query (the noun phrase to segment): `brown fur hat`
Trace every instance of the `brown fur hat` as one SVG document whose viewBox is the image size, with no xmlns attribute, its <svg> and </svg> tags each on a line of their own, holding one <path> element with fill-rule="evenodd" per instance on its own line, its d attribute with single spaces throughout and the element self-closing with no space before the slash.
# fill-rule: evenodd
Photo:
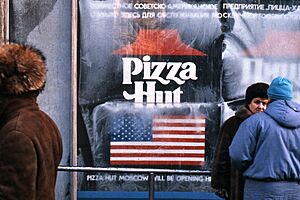
<svg viewBox="0 0 300 200">
<path fill-rule="evenodd" d="M 30 92 L 40 92 L 45 87 L 46 77 L 45 58 L 41 51 L 32 47 L 28 45 L 13 43 L 0 45 L 0 95 L 19 95 L 24 94 Z"/>
</svg>

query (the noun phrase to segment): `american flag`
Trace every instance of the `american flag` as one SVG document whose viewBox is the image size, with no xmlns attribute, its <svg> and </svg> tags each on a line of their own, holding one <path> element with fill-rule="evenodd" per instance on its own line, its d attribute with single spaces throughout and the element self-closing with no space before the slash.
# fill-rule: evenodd
<svg viewBox="0 0 300 200">
<path fill-rule="evenodd" d="M 205 154 L 205 118 L 197 116 L 175 115 L 163 116 L 165 115 L 154 116 L 153 119 L 143 119 L 140 115 L 128 114 L 113 118 L 112 123 L 110 149 L 110 165 L 159 165 L 182 166 L 198 166 L 204 164 Z"/>
</svg>

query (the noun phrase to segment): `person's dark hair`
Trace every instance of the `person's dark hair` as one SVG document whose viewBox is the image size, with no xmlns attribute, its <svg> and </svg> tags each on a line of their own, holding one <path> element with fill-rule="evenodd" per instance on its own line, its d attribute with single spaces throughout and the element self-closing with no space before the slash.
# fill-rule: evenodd
<svg viewBox="0 0 300 200">
<path fill-rule="evenodd" d="M 259 82 L 260 83 L 255 83 L 249 86 L 246 90 L 245 98 L 246 102 L 246 104 L 250 104 L 253 98 L 268 98 L 267 91 L 269 87 L 269 85 L 265 83 Z"/>
</svg>

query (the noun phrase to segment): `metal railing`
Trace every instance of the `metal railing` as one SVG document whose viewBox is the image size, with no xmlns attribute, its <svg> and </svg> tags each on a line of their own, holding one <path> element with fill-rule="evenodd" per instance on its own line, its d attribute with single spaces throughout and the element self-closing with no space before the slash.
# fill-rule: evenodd
<svg viewBox="0 0 300 200">
<path fill-rule="evenodd" d="M 148 194 L 149 200 L 154 200 L 154 195 L 155 191 L 154 187 L 155 179 L 155 175 L 158 174 L 178 174 L 199 175 L 211 175 L 211 172 L 207 170 L 208 171 L 198 170 L 190 170 L 162 169 L 142 168 L 113 168 L 109 167 L 105 168 L 97 167 L 88 167 L 68 166 L 59 166 L 58 169 L 59 171 L 78 172 L 99 172 L 126 173 L 139 173 L 148 174 L 149 176 L 148 185 L 149 183 L 149 189 Z"/>
</svg>

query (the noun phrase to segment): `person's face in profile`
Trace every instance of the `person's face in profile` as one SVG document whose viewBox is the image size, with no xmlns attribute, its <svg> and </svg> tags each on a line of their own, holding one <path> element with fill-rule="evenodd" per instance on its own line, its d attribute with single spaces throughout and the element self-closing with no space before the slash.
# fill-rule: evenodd
<svg viewBox="0 0 300 200">
<path fill-rule="evenodd" d="M 254 113 L 259 112 L 263 112 L 266 108 L 269 102 L 269 99 L 256 97 L 255 99 L 254 97 L 248 106 L 251 112 Z"/>
</svg>

